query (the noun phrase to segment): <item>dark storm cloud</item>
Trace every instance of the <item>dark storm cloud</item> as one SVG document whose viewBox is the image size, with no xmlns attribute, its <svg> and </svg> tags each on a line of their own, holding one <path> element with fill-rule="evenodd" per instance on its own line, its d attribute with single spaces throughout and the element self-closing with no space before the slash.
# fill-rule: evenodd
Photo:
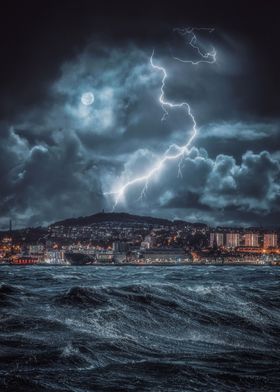
<svg viewBox="0 0 280 392">
<path fill-rule="evenodd" d="M 277 219 L 280 215 L 279 199 L 280 195 L 280 165 L 279 160 L 274 158 L 269 152 L 263 151 L 259 154 L 248 151 L 243 155 L 239 165 L 233 157 L 219 154 L 214 160 L 209 158 L 205 150 L 198 150 L 194 148 L 182 167 L 182 177 L 174 178 L 175 165 L 164 172 L 159 182 L 153 182 L 149 188 L 149 192 L 153 195 L 154 199 L 152 203 L 153 208 L 157 209 L 157 205 L 164 209 L 169 216 L 175 218 L 183 216 L 208 222 L 215 221 L 233 224 L 244 223 L 258 224 L 260 220 L 267 225 L 273 222 L 277 224 Z M 230 217 L 234 217 L 235 221 L 230 221 Z M 275 215 L 273 219 L 271 214 Z"/>
<path fill-rule="evenodd" d="M 241 96 L 249 90 L 254 93 L 248 103 L 252 112 L 270 117 L 278 114 L 277 87 L 279 83 L 278 24 L 278 2 L 272 1 L 266 4 L 256 2 L 252 5 L 237 1 L 231 2 L 213 1 L 206 5 L 204 1 L 192 2 L 188 1 L 158 2 L 142 2 L 131 4 L 104 2 L 96 4 L 85 0 L 81 5 L 78 1 L 42 2 L 7 3 L 1 13 L 0 27 L 2 40 L 1 45 L 1 71 L 0 75 L 1 95 L 1 116 L 12 120 L 14 115 L 20 111 L 25 111 L 28 107 L 45 102 L 48 98 L 46 87 L 59 77 L 60 65 L 70 59 L 82 50 L 92 37 L 97 37 L 105 46 L 114 47 L 133 42 L 142 47 L 156 47 L 170 40 L 170 32 L 174 27 L 197 26 L 213 26 L 220 32 L 224 31 L 228 42 L 235 36 L 245 49 L 240 56 L 243 62 L 251 61 L 250 74 L 244 75 L 242 80 L 236 80 L 232 88 L 235 94 Z"/>
<path fill-rule="evenodd" d="M 74 59 L 62 65 L 60 77 L 48 88 L 49 102 L 35 106 L 15 117 L 12 126 L 7 122 L 1 123 L 1 161 L 2 176 L 1 199 L 1 214 L 6 217 L 8 212 L 20 224 L 41 224 L 63 217 L 80 215 L 100 210 L 105 202 L 102 190 L 108 176 L 113 178 L 122 172 L 128 154 L 141 150 L 141 144 L 145 147 L 145 131 L 149 136 L 149 131 L 160 124 L 161 109 L 154 102 L 153 89 L 158 89 L 158 77 L 153 73 L 149 64 L 147 54 L 133 46 L 113 51 L 102 49 L 93 50 L 91 45 Z M 95 95 L 95 101 L 93 107 L 86 107 L 80 102 L 82 93 L 91 89 Z M 137 132 L 127 135 L 128 131 L 137 128 L 144 130 L 136 136 Z M 154 125 L 149 118 L 155 111 Z M 153 110 L 149 110 L 143 110 L 148 103 Z M 156 142 L 156 130 L 151 138 Z"/>
<path fill-rule="evenodd" d="M 210 156 L 214 157 L 222 151 L 224 154 L 234 156 L 238 161 L 246 150 L 254 150 L 254 152 L 259 153 L 265 149 L 276 156 L 280 149 L 280 140 L 279 136 L 280 132 L 280 122 L 276 120 L 271 121 L 266 123 L 246 122 L 239 122 L 235 123 L 229 122 L 223 122 L 219 124 L 209 124 L 201 128 L 199 136 L 196 143 L 196 146 L 206 148 Z"/>
<path fill-rule="evenodd" d="M 101 208 L 101 198 L 97 169 L 94 165 L 90 166 L 77 137 L 74 133 L 69 134 L 64 133 L 60 135 L 60 143 L 64 143 L 61 149 L 59 144 L 50 146 L 46 144 L 32 146 L 24 139 L 19 137 L 11 128 L 9 133 L 3 141 L 0 157 L 1 179 L 2 184 L 0 192 L 1 200 L 1 215 L 6 216 L 8 210 L 18 225 L 30 224 L 34 225 L 49 222 L 54 215 L 54 205 L 57 216 L 71 216 L 77 212 L 86 214 L 94 205 L 97 209 Z"/>
<path fill-rule="evenodd" d="M 103 194 L 130 179 L 147 171 L 172 143 L 184 144 L 190 135 L 191 122 L 181 110 L 173 110 L 166 121 L 161 122 L 162 110 L 158 102 L 162 75 L 151 68 L 149 58 L 155 48 L 154 62 L 167 68 L 166 97 L 173 102 L 184 100 L 190 102 L 200 130 L 191 154 L 182 164 L 182 178 L 178 175 L 178 162 L 173 162 L 153 178 L 142 201 L 138 199 L 142 187 L 130 189 L 119 209 L 192 220 L 231 223 L 275 222 L 278 212 L 279 190 L 279 112 L 276 106 L 278 71 L 276 54 L 268 48 L 268 43 L 273 45 L 274 24 L 268 23 L 259 31 L 259 19 L 231 19 L 238 11 L 238 7 L 228 7 L 228 15 L 213 3 L 207 15 L 187 3 L 170 6 L 155 4 L 151 5 L 136 16 L 130 15 L 130 11 L 121 7 L 116 11 L 108 4 L 99 12 L 87 2 L 83 11 L 73 2 L 54 7 L 43 3 L 41 10 L 31 8 L 28 18 L 24 20 L 20 12 L 13 15 L 14 36 L 8 37 L 3 49 L 6 68 L 1 74 L 0 170 L 1 174 L 0 204 L 1 226 L 5 226 L 9 215 L 21 225 L 42 224 L 67 217 L 90 214 L 104 208 L 111 209 L 113 200 Z M 197 52 L 186 48 L 186 41 L 172 29 L 189 25 L 215 26 L 217 30 L 209 35 L 206 31 L 201 37 L 207 51 L 213 44 L 218 51 L 217 64 L 201 64 L 194 66 L 176 61 L 172 56 L 196 60 Z M 85 91 L 92 91 L 95 96 L 94 104 L 86 108 L 79 100 Z"/>
</svg>

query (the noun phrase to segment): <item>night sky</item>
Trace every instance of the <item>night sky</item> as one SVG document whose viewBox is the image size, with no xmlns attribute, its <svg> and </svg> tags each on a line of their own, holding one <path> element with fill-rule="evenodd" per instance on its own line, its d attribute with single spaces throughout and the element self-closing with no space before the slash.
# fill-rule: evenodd
<svg viewBox="0 0 280 392">
<path fill-rule="evenodd" d="M 154 49 L 154 62 L 165 68 L 168 75 L 165 87 L 165 97 L 172 102 L 189 102 L 199 130 L 190 152 L 181 163 L 181 177 L 178 173 L 178 160 L 166 163 L 160 172 L 151 178 L 143 197 L 139 199 L 144 183 L 129 188 L 114 210 L 204 223 L 212 225 L 278 225 L 280 220 L 280 155 L 279 90 L 280 84 L 279 15 L 276 2 L 197 2 L 132 2 L 130 6 L 120 3 L 113 5 L 107 2 L 43 2 L 21 4 L 11 1 L 7 9 L 1 11 L 0 22 L 1 35 L 0 176 L 0 228 L 6 229 L 10 217 L 20 227 L 44 225 L 62 219 L 112 210 L 115 198 L 105 193 L 117 189 L 126 182 L 149 171 L 171 144 L 185 145 L 191 131 L 191 120 L 180 110 L 171 110 L 165 121 L 161 120 L 163 113 L 159 100 L 162 75 L 150 66 L 150 57 Z M 217 61 L 213 64 L 202 63 L 195 65 L 178 61 L 173 57 L 196 61 L 199 55 L 174 28 L 191 27 L 215 28 L 212 33 L 204 29 L 198 33 L 201 51 L 208 51 L 214 46 L 217 52 Z M 88 107 L 81 102 L 81 97 L 88 92 L 94 93 L 94 102 Z"/>
</svg>

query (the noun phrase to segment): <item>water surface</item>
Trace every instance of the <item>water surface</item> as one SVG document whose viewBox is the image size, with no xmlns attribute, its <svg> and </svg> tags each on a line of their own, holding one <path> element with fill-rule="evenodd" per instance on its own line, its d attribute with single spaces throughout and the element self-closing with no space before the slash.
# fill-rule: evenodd
<svg viewBox="0 0 280 392">
<path fill-rule="evenodd" d="M 7 391 L 175 391 L 280 391 L 280 305 L 279 288 L 280 268 L 264 266 L 251 267 L 245 266 L 165 266 L 78 267 L 0 266 L 0 391 Z"/>
</svg>

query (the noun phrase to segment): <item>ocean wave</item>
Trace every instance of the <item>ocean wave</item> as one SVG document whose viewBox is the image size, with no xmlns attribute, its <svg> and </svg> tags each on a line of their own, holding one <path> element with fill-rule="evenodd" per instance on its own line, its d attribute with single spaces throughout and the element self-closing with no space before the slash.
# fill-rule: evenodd
<svg viewBox="0 0 280 392">
<path fill-rule="evenodd" d="M 27 293 L 28 292 L 22 288 L 24 287 L 20 286 L 13 285 L 11 284 L 1 283 L 0 286 L 0 307 L 3 306 L 16 306 L 20 304 L 23 298 Z"/>
<path fill-rule="evenodd" d="M 65 293 L 56 297 L 55 300 L 58 304 L 64 305 L 83 306 L 100 306 L 105 305 L 107 301 L 102 294 L 95 289 L 84 287 L 76 286 L 71 288 Z"/>
<path fill-rule="evenodd" d="M 68 268 L 58 272 L 54 267 L 42 270 L 38 267 L 31 270 L 32 274 L 26 269 L 15 269 L 12 275 L 5 273 L 5 284 L 0 285 L 0 391 L 113 391 L 203 391 L 208 392 L 247 391 L 262 392 L 279 390 L 280 380 L 277 372 L 280 365 L 280 310 L 279 287 L 280 270 L 266 267 L 255 268 L 191 267 L 104 268 L 98 267 Z"/>
</svg>

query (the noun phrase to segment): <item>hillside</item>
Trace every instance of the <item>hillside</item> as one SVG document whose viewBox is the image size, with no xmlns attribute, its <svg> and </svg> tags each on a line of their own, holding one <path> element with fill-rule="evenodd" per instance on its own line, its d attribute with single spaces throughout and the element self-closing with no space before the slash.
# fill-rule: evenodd
<svg viewBox="0 0 280 392">
<path fill-rule="evenodd" d="M 110 212 L 112 213 L 107 213 L 101 212 L 103 213 L 99 213 L 92 215 L 83 217 L 73 218 L 68 219 L 56 222 L 49 226 L 61 225 L 66 226 L 84 226 L 91 225 L 96 223 L 109 222 L 132 223 L 138 223 L 156 225 L 166 225 L 166 226 L 174 224 L 172 221 L 165 219 L 146 216 L 139 216 L 121 212 L 122 213 L 118 213 Z M 193 224 L 182 221 L 175 221 L 177 225 L 183 225 L 187 224 L 197 226 L 198 224 Z M 198 225 L 204 226 L 202 223 Z"/>
</svg>

